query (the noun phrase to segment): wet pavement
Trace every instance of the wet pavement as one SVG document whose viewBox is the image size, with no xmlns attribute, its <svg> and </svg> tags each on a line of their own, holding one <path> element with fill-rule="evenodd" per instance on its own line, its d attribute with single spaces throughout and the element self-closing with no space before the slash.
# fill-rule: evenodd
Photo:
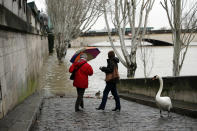
<svg viewBox="0 0 197 131">
<path fill-rule="evenodd" d="M 49 58 L 45 65 L 40 81 L 40 88 L 44 97 L 40 115 L 33 126 L 32 131 L 83 131 L 90 131 L 99 130 L 104 131 L 108 130 L 117 131 L 131 131 L 156 130 L 156 131 L 160 130 L 171 131 L 171 130 L 178 131 L 197 131 L 197 119 L 195 119 L 181 115 L 171 113 L 171 117 L 167 117 L 167 112 L 164 114 L 165 118 L 160 118 L 159 110 L 158 109 L 128 101 L 121 99 L 122 110 L 119 112 L 114 112 L 110 110 L 114 107 L 115 103 L 113 99 L 108 99 L 105 111 L 99 111 L 94 109 L 100 105 L 101 99 L 91 98 L 86 98 L 94 96 L 94 95 L 97 90 L 102 90 L 105 84 L 103 78 L 103 74 L 99 74 L 97 67 L 98 65 L 95 67 L 93 63 L 92 64 L 95 69 L 95 75 L 91 77 L 92 82 L 90 84 L 88 89 L 86 90 L 84 102 L 85 108 L 83 111 L 77 112 L 74 111 L 74 106 L 76 98 L 76 89 L 72 85 L 72 81 L 69 80 L 70 73 L 68 72 L 68 68 L 70 64 L 66 59 L 64 64 L 57 64 L 56 56 L 54 54 L 53 56 L 49 56 Z M 73 52 L 68 52 L 67 56 L 71 55 Z"/>
<path fill-rule="evenodd" d="M 44 98 L 48 98 L 58 96 L 76 97 L 76 91 L 74 87 L 73 86 L 72 82 L 69 78 L 70 74 L 68 71 L 68 67 L 67 63 L 69 64 L 71 63 L 67 62 L 59 64 L 55 52 L 52 56 L 51 54 L 48 59 L 45 63 L 43 67 L 43 69 L 40 76 L 39 87 L 39 88 L 41 91 Z"/>
<path fill-rule="evenodd" d="M 158 109 L 128 101 L 121 99 L 122 108 L 120 112 L 114 112 L 110 110 L 114 107 L 115 103 L 113 99 L 109 99 L 107 103 L 106 110 L 100 111 L 94 109 L 100 105 L 101 99 L 89 98 L 90 97 L 94 97 L 95 92 L 99 90 L 103 91 L 105 85 L 104 78 L 104 74 L 98 70 L 100 65 L 92 60 L 90 63 L 94 69 L 94 75 L 90 77 L 89 87 L 86 91 L 84 100 L 85 108 L 82 112 L 74 112 L 74 105 L 76 98 L 76 89 L 72 86 L 72 82 L 69 78 L 70 74 L 68 71 L 68 68 L 71 63 L 69 61 L 69 57 L 73 54 L 74 50 L 72 48 L 68 53 L 64 63 L 59 65 L 55 54 L 50 56 L 49 57 L 45 64 L 40 77 L 39 87 L 40 91 L 29 97 L 22 103 L 20 104 L 3 119 L 0 120 L 0 131 L 29 131 L 30 129 L 33 131 L 90 131 L 98 130 L 105 131 L 142 131 L 146 130 L 167 131 L 197 131 L 197 119 L 192 118 L 182 115 L 171 113 L 171 117 L 167 117 L 167 113 L 165 112 L 164 118 L 161 118 Z M 99 64 L 104 65 L 101 61 L 99 61 Z"/>
<path fill-rule="evenodd" d="M 116 111 L 116 112 L 110 111 L 114 106 L 114 99 L 109 99 L 107 103 L 105 111 L 99 111 L 95 109 L 100 103 L 101 99 L 87 98 L 84 99 L 85 107 L 84 111 L 76 112 L 74 110 L 74 105 L 76 98 L 50 98 L 48 99 L 44 99 L 43 108 L 42 106 L 41 114 L 34 127 L 32 131 L 92 131 L 97 130 L 106 131 L 110 130 L 115 131 L 140 131 L 149 130 L 153 131 L 154 130 L 169 131 L 173 130 L 174 131 L 197 131 L 197 120 L 189 117 L 183 116 L 173 113 L 171 113 L 171 117 L 167 117 L 167 112 L 165 112 L 163 118 L 160 117 L 158 109 L 128 101 L 121 99 L 122 110 L 120 112 Z"/>
</svg>

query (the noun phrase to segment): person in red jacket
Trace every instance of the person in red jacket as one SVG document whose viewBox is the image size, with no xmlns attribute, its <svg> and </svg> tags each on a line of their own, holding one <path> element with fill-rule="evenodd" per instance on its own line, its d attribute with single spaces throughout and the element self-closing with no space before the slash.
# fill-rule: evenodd
<svg viewBox="0 0 197 131">
<path fill-rule="evenodd" d="M 76 73 L 75 76 L 73 83 L 73 86 L 76 87 L 77 91 L 77 96 L 78 94 L 77 99 L 75 105 L 75 112 L 80 111 L 79 106 L 81 106 L 81 108 L 84 108 L 83 97 L 84 93 L 86 88 L 88 88 L 88 76 L 91 76 L 93 74 L 93 70 L 91 66 L 87 62 L 87 56 L 86 54 L 82 54 L 81 53 L 80 58 L 77 62 L 75 62 L 70 66 L 69 71 L 71 74 L 74 70 L 78 70 L 74 73 Z"/>
</svg>

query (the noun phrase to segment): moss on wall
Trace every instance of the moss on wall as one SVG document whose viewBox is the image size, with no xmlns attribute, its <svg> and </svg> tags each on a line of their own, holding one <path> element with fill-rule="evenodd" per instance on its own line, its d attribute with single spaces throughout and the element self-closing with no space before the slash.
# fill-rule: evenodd
<svg viewBox="0 0 197 131">
<path fill-rule="evenodd" d="M 34 78 L 36 77 L 33 76 L 29 77 L 27 81 L 27 85 L 26 86 L 22 86 L 22 88 L 20 88 L 19 94 L 20 92 L 18 99 L 18 103 L 20 103 L 24 101 L 25 99 L 36 91 L 38 84 L 38 80 Z"/>
</svg>

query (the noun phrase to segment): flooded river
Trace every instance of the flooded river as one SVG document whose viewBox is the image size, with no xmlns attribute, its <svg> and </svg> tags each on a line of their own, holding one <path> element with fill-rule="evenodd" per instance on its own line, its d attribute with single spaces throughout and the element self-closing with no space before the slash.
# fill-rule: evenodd
<svg viewBox="0 0 197 131">
<path fill-rule="evenodd" d="M 45 97 L 62 96 L 71 97 L 76 96 L 76 92 L 72 85 L 72 83 L 69 79 L 70 72 L 69 74 L 68 69 L 68 68 L 65 63 L 59 64 L 58 65 L 58 61 L 55 52 L 54 54 L 49 56 L 49 57 L 45 63 L 40 77 L 40 81 L 39 84 L 40 84 L 39 88 L 42 89 L 43 96 Z"/>
<path fill-rule="evenodd" d="M 71 64 L 69 61 L 72 56 L 78 48 L 70 48 L 67 52 L 64 63 L 59 65 L 55 54 L 49 57 L 48 61 L 45 64 L 43 71 L 44 73 L 40 76 L 42 77 L 41 81 L 41 87 L 44 91 L 44 95 L 49 97 L 50 96 L 58 95 L 61 96 L 75 96 L 76 94 L 75 88 L 72 86 L 72 82 L 69 78 L 70 74 L 68 71 L 69 67 Z M 146 46 L 147 50 L 149 50 L 150 53 L 148 71 L 150 72 L 149 77 L 151 77 L 154 75 L 167 76 L 171 76 L 172 74 L 172 65 L 173 47 L 169 46 L 163 46 L 159 47 L 151 46 Z M 110 47 L 98 47 L 101 52 L 96 58 L 88 62 L 93 68 L 94 72 L 93 76 L 89 77 L 89 87 L 86 91 L 85 94 L 86 97 L 93 96 L 98 90 L 103 91 L 105 84 L 104 77 L 105 79 L 105 74 L 99 70 L 100 65 L 101 66 L 106 66 L 107 64 L 106 60 L 108 51 L 113 49 Z M 184 75 L 197 75 L 197 69 L 196 71 L 197 63 L 197 46 L 193 45 L 195 46 L 190 46 L 181 73 L 182 77 Z M 137 52 L 137 60 L 138 66 L 137 68 L 135 77 L 137 78 L 144 77 L 143 70 L 143 65 L 141 59 L 141 54 L 139 49 Z M 120 63 L 119 64 L 119 69 L 120 77 L 125 79 L 127 75 L 127 71 L 125 67 Z M 121 51 L 120 47 L 118 47 L 119 52 Z"/>
</svg>

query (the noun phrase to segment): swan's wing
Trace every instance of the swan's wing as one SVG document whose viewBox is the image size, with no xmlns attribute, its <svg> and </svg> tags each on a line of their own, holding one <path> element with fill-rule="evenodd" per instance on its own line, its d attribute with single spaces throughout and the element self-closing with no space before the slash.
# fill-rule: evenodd
<svg viewBox="0 0 197 131">
<path fill-rule="evenodd" d="M 171 99 L 168 97 L 158 97 L 160 98 L 156 98 L 156 101 L 157 105 L 163 109 L 167 110 L 171 108 L 172 108 L 172 106 Z"/>
</svg>

